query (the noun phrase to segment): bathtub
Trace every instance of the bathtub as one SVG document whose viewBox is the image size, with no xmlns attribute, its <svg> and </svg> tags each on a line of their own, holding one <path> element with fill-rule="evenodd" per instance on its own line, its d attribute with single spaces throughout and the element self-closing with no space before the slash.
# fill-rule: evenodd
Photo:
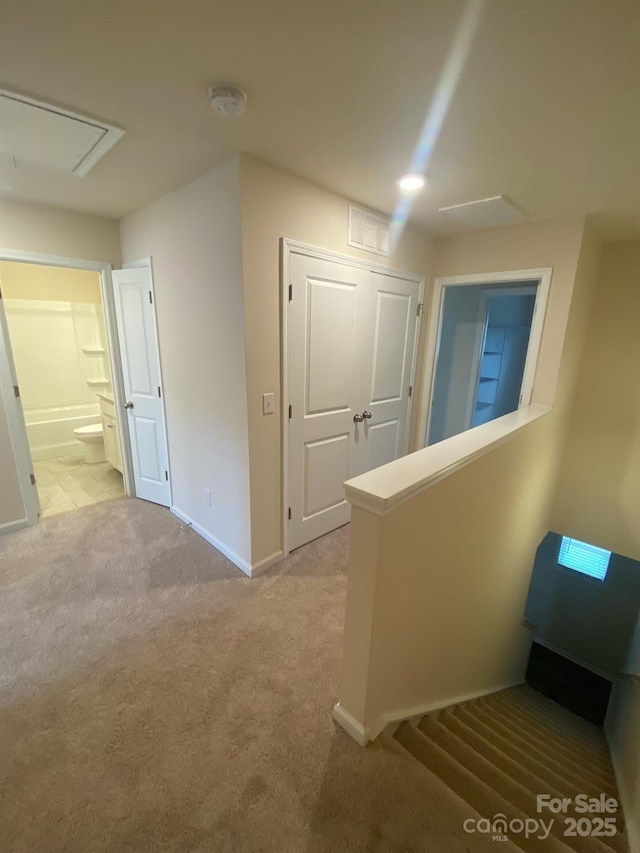
<svg viewBox="0 0 640 853">
<path fill-rule="evenodd" d="M 38 410 L 25 410 L 24 414 L 32 460 L 40 460 L 64 456 L 83 455 L 84 445 L 75 439 L 72 431 L 78 427 L 101 423 L 100 404 L 96 402 Z"/>
</svg>

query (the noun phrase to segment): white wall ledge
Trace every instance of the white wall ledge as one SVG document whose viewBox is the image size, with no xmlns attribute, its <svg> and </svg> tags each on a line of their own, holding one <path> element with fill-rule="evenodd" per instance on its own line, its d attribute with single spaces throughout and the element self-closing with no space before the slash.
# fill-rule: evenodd
<svg viewBox="0 0 640 853">
<path fill-rule="evenodd" d="M 350 503 L 380 516 L 384 515 L 428 488 L 506 441 L 516 432 L 551 412 L 551 406 L 531 405 L 413 453 L 345 482 L 346 496 Z"/>
</svg>

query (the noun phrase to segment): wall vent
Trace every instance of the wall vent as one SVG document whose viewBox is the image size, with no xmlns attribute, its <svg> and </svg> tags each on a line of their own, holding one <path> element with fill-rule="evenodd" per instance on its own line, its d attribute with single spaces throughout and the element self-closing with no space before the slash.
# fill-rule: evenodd
<svg viewBox="0 0 640 853">
<path fill-rule="evenodd" d="M 124 131 L 104 122 L 95 120 L 58 107 L 0 89 L 0 152 L 16 161 L 32 163 L 83 177 L 122 136 Z"/>
<path fill-rule="evenodd" d="M 389 258 L 389 218 L 353 205 L 349 205 L 348 245 L 381 255 Z"/>
</svg>

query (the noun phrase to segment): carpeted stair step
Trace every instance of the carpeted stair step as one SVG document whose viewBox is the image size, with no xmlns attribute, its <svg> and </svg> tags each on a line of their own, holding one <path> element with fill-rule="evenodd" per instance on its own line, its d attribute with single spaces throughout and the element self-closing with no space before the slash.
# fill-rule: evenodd
<svg viewBox="0 0 640 853">
<path fill-rule="evenodd" d="M 595 753 L 588 745 L 576 745 L 548 725 L 540 723 L 535 717 L 514 709 L 512 704 L 497 696 L 490 699 L 478 699 L 479 706 L 489 712 L 501 716 L 509 725 L 518 729 L 525 738 L 534 738 L 542 745 L 550 750 L 556 750 L 558 754 L 589 768 L 592 775 L 596 775 L 609 784 L 615 784 L 610 762 L 605 757 Z"/>
<path fill-rule="evenodd" d="M 461 710 L 469 708 L 468 712 L 474 715 L 486 725 L 520 747 L 525 749 L 543 761 L 548 761 L 555 770 L 565 766 L 571 773 L 584 779 L 586 784 L 600 792 L 613 794 L 616 788 L 609 778 L 604 778 L 598 770 L 592 770 L 589 764 L 581 761 L 580 756 L 575 754 L 569 754 L 540 738 L 536 738 L 529 729 L 524 731 L 516 725 L 505 715 L 495 710 L 492 706 L 483 705 L 479 703 L 469 703 L 469 706 L 460 706 Z M 455 708 L 454 713 L 459 712 Z"/>
<path fill-rule="evenodd" d="M 519 810 L 486 782 L 476 776 L 438 745 L 416 728 L 405 722 L 396 731 L 394 737 L 410 754 L 438 776 L 482 817 L 490 818 L 498 814 L 506 815 L 509 820 L 518 818 L 526 822 L 528 816 Z M 573 849 L 558 838 L 551 835 L 547 839 L 514 837 L 509 839 L 528 853 L 573 853 Z M 470 835 L 470 850 L 473 836 Z"/>
<path fill-rule="evenodd" d="M 560 730 L 555 732 L 547 725 L 541 724 L 534 716 L 518 711 L 514 711 L 513 707 L 498 700 L 492 703 L 486 703 L 483 707 L 491 709 L 497 714 L 501 715 L 505 722 L 521 731 L 528 738 L 533 738 L 550 752 L 555 751 L 560 756 L 578 763 L 581 767 L 589 770 L 590 774 L 603 783 L 611 786 L 615 785 L 613 770 L 610 762 L 607 757 L 597 754 L 586 744 L 582 746 L 576 745 L 568 740 Z"/>
<path fill-rule="evenodd" d="M 536 774 L 548 780 L 551 787 L 562 786 L 560 790 L 572 791 L 596 796 L 602 792 L 597 785 L 587 782 L 579 770 L 570 768 L 566 762 L 560 763 L 546 753 L 537 749 L 529 742 L 515 736 L 510 732 L 500 731 L 481 719 L 480 715 L 465 704 L 446 710 L 447 717 L 455 720 L 484 739 L 492 742 L 505 753 L 514 755 L 518 762 Z"/>
<path fill-rule="evenodd" d="M 520 812 L 531 817 L 537 817 L 537 806 L 536 791 L 529 788 L 518 778 L 514 778 L 480 754 L 470 745 L 440 723 L 436 716 L 429 715 L 423 718 L 418 727 L 425 736 L 471 773 L 486 783 L 497 793 Z M 603 853 L 612 848 L 601 843 L 598 839 L 591 837 L 568 838 L 563 835 L 565 828 L 563 820 L 553 820 L 552 834 L 565 844 L 579 853 Z M 555 816 L 550 814 L 545 817 L 551 818 Z"/>
<path fill-rule="evenodd" d="M 587 748 L 596 757 L 608 760 L 608 753 L 602 732 L 598 728 L 574 715 L 575 719 L 580 723 L 590 726 L 590 728 L 572 727 L 571 720 L 555 710 L 559 707 L 551 700 L 547 700 L 549 706 L 545 707 L 538 701 L 531 699 L 525 694 L 517 689 L 514 695 L 509 695 L 508 691 L 503 691 L 484 698 L 489 704 L 501 705 L 509 709 L 514 713 L 537 722 L 543 730 L 547 730 L 557 736 L 560 732 L 568 744 L 579 749 Z"/>
<path fill-rule="evenodd" d="M 529 684 L 525 683 L 518 686 L 517 691 L 514 695 L 514 698 L 523 699 L 525 698 L 536 703 L 542 708 L 562 716 L 568 720 L 577 716 L 576 725 L 576 730 L 580 730 L 600 732 L 602 728 L 577 715 L 569 709 L 546 696 Z"/>
<path fill-rule="evenodd" d="M 526 684 L 515 690 L 510 697 L 503 691 L 503 698 L 509 699 L 513 704 L 526 712 L 532 713 L 547 721 L 551 720 L 572 739 L 576 739 L 580 743 L 589 743 L 594 750 L 608 757 L 608 751 L 602 729 L 587 720 L 583 719 L 552 700 L 539 694 Z"/>
<path fill-rule="evenodd" d="M 538 762 L 533 762 L 523 753 L 514 752 L 499 746 L 495 738 L 487 739 L 463 723 L 450 712 L 442 711 L 437 716 L 437 722 L 473 749 L 486 760 L 499 770 L 528 789 L 535 798 L 540 793 L 548 794 L 552 797 L 574 799 L 576 795 L 587 793 L 582 785 L 570 785 L 562 778 L 554 774 Z M 624 853 L 626 845 L 621 835 L 624 829 L 622 822 L 619 817 L 617 821 L 618 834 L 607 839 L 607 844 L 620 853 Z M 567 814 L 577 818 L 582 816 L 571 810 Z M 593 791 L 591 796 L 598 796 L 600 792 Z"/>
<path fill-rule="evenodd" d="M 574 783 L 554 773 L 547 764 L 536 760 L 522 750 L 515 749 L 505 740 L 487 730 L 483 734 L 478 728 L 468 724 L 448 710 L 438 713 L 438 722 L 468 743 L 488 760 L 511 776 L 521 775 L 524 783 L 534 792 L 552 792 L 559 796 L 573 796 L 584 792 L 584 785 L 576 780 Z"/>
</svg>

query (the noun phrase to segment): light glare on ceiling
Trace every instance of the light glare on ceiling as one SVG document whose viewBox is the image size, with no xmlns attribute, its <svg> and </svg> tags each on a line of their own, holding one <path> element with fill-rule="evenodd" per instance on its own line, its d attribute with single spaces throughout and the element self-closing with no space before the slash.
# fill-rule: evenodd
<svg viewBox="0 0 640 853">
<path fill-rule="evenodd" d="M 402 176 L 397 180 L 397 184 L 400 189 L 406 192 L 417 192 L 425 186 L 426 180 L 425 175 L 414 173 L 410 173 Z"/>
</svg>

